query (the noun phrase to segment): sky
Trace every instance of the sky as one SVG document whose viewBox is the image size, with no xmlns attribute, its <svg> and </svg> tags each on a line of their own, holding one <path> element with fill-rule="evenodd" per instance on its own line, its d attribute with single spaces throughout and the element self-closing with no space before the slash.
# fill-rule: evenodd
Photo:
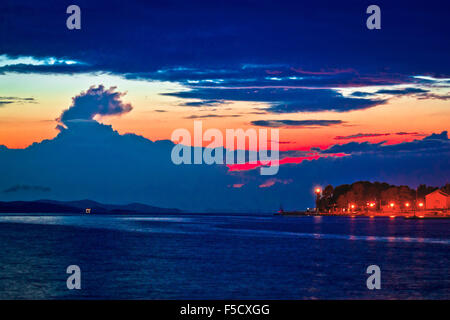
<svg viewBox="0 0 450 320">
<path fill-rule="evenodd" d="M 85 198 L 113 203 L 139 202 L 194 211 L 271 211 L 283 204 L 286 208 L 299 209 L 313 205 L 312 189 L 317 185 L 349 183 L 359 180 L 382 181 L 413 186 L 424 183 L 441 186 L 450 180 L 448 127 L 450 120 L 449 4 L 445 1 L 376 1 L 381 10 L 381 30 L 369 30 L 366 25 L 368 1 L 126 1 L 76 1 L 6 1 L 0 5 L 0 174 L 0 200 L 26 200 L 47 198 L 69 200 Z M 170 163 L 171 133 L 178 128 L 193 129 L 194 121 L 200 121 L 205 129 L 280 129 L 280 172 L 272 177 L 265 177 L 253 166 L 199 165 L 174 166 Z M 68 30 L 66 7 L 76 3 L 81 9 L 81 30 Z"/>
</svg>

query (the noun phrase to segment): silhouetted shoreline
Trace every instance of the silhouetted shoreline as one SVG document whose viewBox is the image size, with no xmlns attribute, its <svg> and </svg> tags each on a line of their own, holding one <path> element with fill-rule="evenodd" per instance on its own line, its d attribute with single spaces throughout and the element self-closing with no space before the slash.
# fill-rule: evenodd
<svg viewBox="0 0 450 320">
<path fill-rule="evenodd" d="M 182 213 L 181 210 L 173 208 L 161 208 L 138 203 L 134 203 L 122 205 L 105 204 L 90 200 L 70 201 L 40 200 L 35 201 L 22 201 L 0 202 L 0 213 L 61 213 L 84 214 L 151 214 L 158 213 L 162 214 L 171 213 Z"/>
</svg>

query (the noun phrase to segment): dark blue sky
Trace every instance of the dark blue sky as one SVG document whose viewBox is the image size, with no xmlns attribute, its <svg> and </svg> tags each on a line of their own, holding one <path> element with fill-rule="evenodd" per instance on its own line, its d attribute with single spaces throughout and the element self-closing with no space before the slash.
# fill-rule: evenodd
<svg viewBox="0 0 450 320">
<path fill-rule="evenodd" d="M 450 42 L 444 35 L 449 35 L 448 14 L 450 7 L 449 1 L 375 1 L 381 7 L 382 21 L 382 30 L 368 30 L 365 25 L 367 16 L 366 9 L 373 1 L 188 1 L 82 1 L 76 1 L 82 11 L 82 30 L 72 31 L 65 28 L 66 18 L 65 8 L 74 1 L 2 1 L 0 14 L 1 32 L 0 52 L 15 55 L 49 56 L 66 57 L 83 61 L 90 64 L 91 68 L 119 72 L 152 72 L 163 68 L 180 66 L 216 70 L 237 68 L 245 64 L 266 64 L 300 66 L 306 70 L 335 69 L 353 69 L 361 73 L 383 73 L 406 75 L 427 73 L 439 76 L 450 75 L 450 63 L 448 57 Z"/>
</svg>

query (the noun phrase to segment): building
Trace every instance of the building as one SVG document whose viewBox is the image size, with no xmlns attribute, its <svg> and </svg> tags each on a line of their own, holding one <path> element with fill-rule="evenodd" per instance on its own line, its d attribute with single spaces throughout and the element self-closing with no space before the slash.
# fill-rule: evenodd
<svg viewBox="0 0 450 320">
<path fill-rule="evenodd" d="M 449 195 L 442 191 L 438 189 L 434 191 L 425 196 L 425 203 L 426 209 L 449 209 L 450 207 L 450 195 Z"/>
</svg>

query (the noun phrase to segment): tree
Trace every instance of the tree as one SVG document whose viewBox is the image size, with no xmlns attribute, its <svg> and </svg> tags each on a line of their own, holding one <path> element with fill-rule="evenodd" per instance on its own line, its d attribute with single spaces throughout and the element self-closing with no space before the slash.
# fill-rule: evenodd
<svg viewBox="0 0 450 320">
<path fill-rule="evenodd" d="M 446 185 L 441 188 L 441 190 L 447 194 L 449 194 L 450 196 L 450 183 L 447 183 Z"/>
<path fill-rule="evenodd" d="M 438 188 L 430 186 L 426 186 L 425 184 L 421 184 L 417 189 L 417 197 L 420 199 L 424 199 L 426 195 L 436 190 Z"/>
</svg>

